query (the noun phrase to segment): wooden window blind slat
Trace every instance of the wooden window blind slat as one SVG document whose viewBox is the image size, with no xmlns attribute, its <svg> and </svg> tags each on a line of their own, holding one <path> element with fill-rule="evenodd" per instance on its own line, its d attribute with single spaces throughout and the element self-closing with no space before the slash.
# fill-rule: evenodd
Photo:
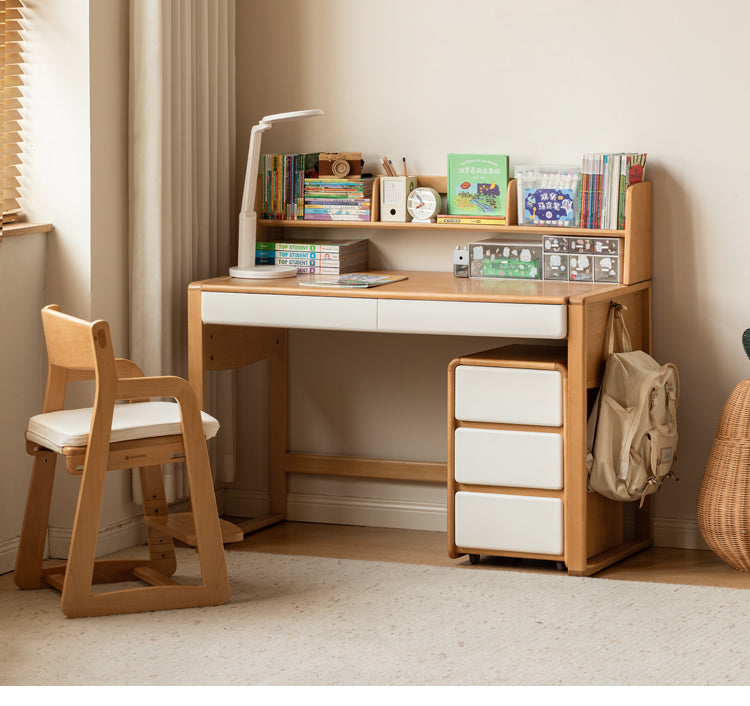
<svg viewBox="0 0 750 706">
<path fill-rule="evenodd" d="M 10 222 L 18 217 L 19 213 L 18 203 L 20 194 L 20 168 L 23 152 L 22 148 L 23 126 L 21 110 L 23 97 L 23 63 L 24 17 L 24 0 L 0 0 L 0 117 L 2 124 L 2 140 L 0 144 L 0 167 L 3 173 L 0 188 L 2 195 L 2 218 L 0 222 L 0 241 L 2 237 L 2 223 Z"/>
</svg>

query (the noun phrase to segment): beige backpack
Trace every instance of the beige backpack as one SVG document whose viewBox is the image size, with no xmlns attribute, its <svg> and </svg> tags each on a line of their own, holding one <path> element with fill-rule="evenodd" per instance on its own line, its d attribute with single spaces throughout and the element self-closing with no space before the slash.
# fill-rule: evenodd
<svg viewBox="0 0 750 706">
<path fill-rule="evenodd" d="M 622 314 L 623 306 L 613 303 L 609 312 L 606 336 L 606 363 L 601 388 L 588 422 L 588 454 L 587 458 L 589 489 L 615 500 L 626 501 L 644 500 L 647 495 L 658 491 L 665 477 L 676 477 L 674 472 L 678 439 L 676 413 L 679 396 L 679 379 L 676 367 L 672 364 L 660 365 L 644 351 L 634 350 Z M 619 352 L 615 352 L 615 319 L 620 323 Z"/>
</svg>

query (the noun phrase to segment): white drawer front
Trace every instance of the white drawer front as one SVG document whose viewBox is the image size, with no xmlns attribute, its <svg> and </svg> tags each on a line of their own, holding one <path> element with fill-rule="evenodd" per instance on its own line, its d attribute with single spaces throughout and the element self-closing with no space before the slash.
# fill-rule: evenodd
<svg viewBox="0 0 750 706">
<path fill-rule="evenodd" d="M 314 329 L 375 331 L 377 327 L 377 300 L 339 297 L 275 295 L 217 292 L 203 292 L 202 297 L 202 319 L 204 323 Z"/>
<path fill-rule="evenodd" d="M 455 496 L 455 544 L 463 548 L 540 554 L 561 555 L 563 551 L 563 501 L 556 498 L 543 498 L 467 492 L 458 492 Z"/>
<path fill-rule="evenodd" d="M 563 488 L 563 439 L 562 434 L 486 429 L 460 428 L 455 431 L 455 480 L 462 483 L 501 486 L 558 489 Z"/>
<path fill-rule="evenodd" d="M 562 376 L 559 371 L 459 365 L 455 370 L 455 418 L 465 421 L 559 426 L 563 425 L 563 391 Z"/>
<path fill-rule="evenodd" d="M 563 339 L 567 334 L 567 307 L 562 305 L 443 301 L 396 300 L 384 299 L 379 301 L 378 312 L 378 331 L 388 332 L 539 338 L 544 339 Z"/>
</svg>

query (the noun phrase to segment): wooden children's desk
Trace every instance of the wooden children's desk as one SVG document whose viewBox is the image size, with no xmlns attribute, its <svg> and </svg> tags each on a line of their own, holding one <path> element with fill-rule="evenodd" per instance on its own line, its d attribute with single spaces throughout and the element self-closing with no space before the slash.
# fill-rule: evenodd
<svg viewBox="0 0 750 706">
<path fill-rule="evenodd" d="M 245 280 L 223 277 L 192 283 L 188 291 L 188 332 L 189 378 L 203 407 L 205 372 L 237 368 L 270 359 L 269 437 L 270 455 L 270 514 L 238 523 L 246 534 L 284 519 L 286 510 L 286 478 L 288 473 L 300 473 L 446 483 L 449 464 L 292 453 L 287 450 L 287 329 L 293 328 L 494 337 L 501 346 L 504 339 L 529 339 L 561 348 L 568 367 L 565 391 L 564 458 L 564 486 L 557 494 L 562 499 L 564 548 L 560 558 L 572 575 L 590 575 L 650 545 L 653 540 L 651 498 L 636 515 L 633 539 L 623 539 L 623 505 L 587 491 L 586 430 L 588 412 L 603 372 L 603 347 L 608 310 L 612 301 L 627 306 L 626 318 L 634 349 L 651 350 L 651 282 L 625 285 L 519 281 L 455 277 L 450 273 L 409 271 L 406 280 L 370 289 L 334 289 L 299 286 L 305 275 L 293 279 Z"/>
</svg>

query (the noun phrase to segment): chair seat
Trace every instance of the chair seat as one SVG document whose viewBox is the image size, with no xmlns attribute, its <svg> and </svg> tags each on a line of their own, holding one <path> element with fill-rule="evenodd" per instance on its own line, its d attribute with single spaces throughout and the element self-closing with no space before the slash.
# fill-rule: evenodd
<svg viewBox="0 0 750 706">
<path fill-rule="evenodd" d="M 115 404 L 110 443 L 147 438 L 182 434 L 179 407 L 177 402 L 157 401 Z M 50 450 L 61 453 L 64 447 L 87 445 L 93 407 L 38 414 L 30 418 L 26 434 L 28 440 Z M 216 436 L 220 426 L 217 420 L 205 412 L 201 412 L 203 430 L 206 440 Z"/>
</svg>

